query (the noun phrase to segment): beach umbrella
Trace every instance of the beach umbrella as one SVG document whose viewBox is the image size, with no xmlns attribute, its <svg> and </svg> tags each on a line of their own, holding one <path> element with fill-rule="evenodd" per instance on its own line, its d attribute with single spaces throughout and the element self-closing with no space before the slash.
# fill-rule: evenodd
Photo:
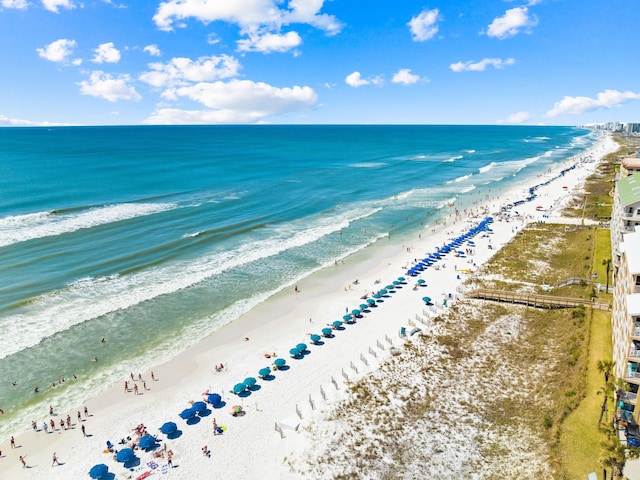
<svg viewBox="0 0 640 480">
<path fill-rule="evenodd" d="M 392 282 L 394 286 L 395 285 L 396 286 L 401 284 L 401 282 L 397 280 L 396 280 Z"/>
<path fill-rule="evenodd" d="M 381 289 L 379 292 L 380 295 L 384 295 L 388 293 L 386 289 Z"/>
<path fill-rule="evenodd" d="M 426 296 L 421 299 L 426 303 L 430 303 L 432 299 L 430 297 Z"/>
<path fill-rule="evenodd" d="M 337 328 L 341 326 L 342 326 L 342 322 L 338 320 L 337 320 L 332 323 L 332 325 L 336 328 Z"/>
<path fill-rule="evenodd" d="M 405 278 L 401 276 L 400 278 L 399 276 L 397 280 L 401 282 L 404 282 L 405 280 Z"/>
<path fill-rule="evenodd" d="M 89 472 L 90 477 L 94 479 L 100 479 L 104 477 L 108 472 L 108 468 L 107 465 L 103 464 L 97 464 L 92 467 Z"/>
<path fill-rule="evenodd" d="M 385 289 L 390 290 L 392 290 L 396 287 L 394 285 L 390 284 L 386 286 Z"/>
<path fill-rule="evenodd" d="M 322 333 L 324 336 L 328 336 L 332 334 L 332 329 L 327 327 L 326 327 L 322 329 Z"/>
<path fill-rule="evenodd" d="M 361 311 L 366 309 L 366 307 L 367 309 L 369 305 L 367 304 L 360 304 L 359 306 Z"/>
<path fill-rule="evenodd" d="M 350 321 L 352 317 L 350 316 L 352 315 L 344 315 L 343 318 L 343 320 L 348 321 Z"/>
<path fill-rule="evenodd" d="M 312 334 L 310 337 L 311 342 L 316 343 L 320 341 L 321 339 L 321 337 L 320 336 L 316 334 Z"/>
<path fill-rule="evenodd" d="M 246 389 L 246 385 L 243 383 L 237 383 L 239 384 L 235 384 L 232 390 L 234 394 L 239 394 L 245 391 Z"/>
<path fill-rule="evenodd" d="M 424 279 L 419 279 L 418 278 L 417 283 L 422 285 L 426 283 Z"/>
<path fill-rule="evenodd" d="M 140 438 L 139 445 L 141 449 L 148 450 L 154 448 L 156 445 L 156 439 L 152 435 L 148 434 Z"/>
<path fill-rule="evenodd" d="M 369 306 L 371 305 L 375 305 L 375 303 L 376 303 L 374 299 L 367 299 L 367 302 Z"/>
<path fill-rule="evenodd" d="M 373 295 L 373 298 L 378 299 L 382 298 L 381 297 L 381 294 L 377 293 Z"/>
<path fill-rule="evenodd" d="M 275 358 L 274 364 L 277 368 L 281 368 L 286 365 L 286 360 L 282 358 L 277 358 L 276 360 Z"/>
<path fill-rule="evenodd" d="M 237 414 L 242 412 L 243 411 L 243 407 L 238 405 L 236 405 L 232 407 L 232 414 L 236 415 Z"/>
<path fill-rule="evenodd" d="M 244 380 L 244 385 L 245 383 L 246 387 L 250 389 L 251 388 L 257 383 L 257 380 L 253 377 L 248 377 Z"/>
<path fill-rule="evenodd" d="M 165 422 L 160 428 L 160 430 L 163 434 L 168 435 L 175 433 L 177 431 L 177 427 L 176 423 L 172 422 Z"/>
<path fill-rule="evenodd" d="M 188 409 L 184 409 L 180 414 L 180 417 L 184 419 L 184 420 L 188 420 L 193 418 L 195 417 L 197 412 L 192 408 L 186 408 Z"/>
<path fill-rule="evenodd" d="M 220 395 L 216 393 L 214 393 L 208 395 L 207 400 L 210 404 L 214 405 L 218 405 L 221 401 L 222 399 Z"/>
<path fill-rule="evenodd" d="M 307 350 L 307 345 L 304 343 L 300 343 L 296 345 L 296 348 L 300 351 L 298 352 L 302 353 Z"/>
<path fill-rule="evenodd" d="M 259 375 L 262 379 L 263 378 L 270 375 L 271 374 L 271 370 L 270 367 L 265 367 L 259 370 Z"/>
<path fill-rule="evenodd" d="M 295 348 L 293 348 L 289 350 L 290 355 L 293 357 L 296 357 L 301 354 L 300 353 L 299 349 Z"/>
<path fill-rule="evenodd" d="M 192 407 L 197 413 L 201 413 L 207 410 L 207 406 L 205 402 L 203 401 L 198 401 L 193 403 Z"/>
<path fill-rule="evenodd" d="M 135 452 L 130 448 L 124 448 L 117 452 L 116 459 L 119 462 L 127 463 L 128 462 L 135 458 Z"/>
</svg>

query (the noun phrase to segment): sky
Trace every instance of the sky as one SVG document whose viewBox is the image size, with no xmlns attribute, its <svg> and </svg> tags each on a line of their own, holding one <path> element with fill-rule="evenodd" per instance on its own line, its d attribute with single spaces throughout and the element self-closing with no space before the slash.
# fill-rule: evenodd
<svg viewBox="0 0 640 480">
<path fill-rule="evenodd" d="M 579 125 L 612 121 L 640 122 L 640 67 L 638 47 L 639 6 L 636 0 L 195 0 L 0 0 L 0 125 L 271 124 L 478 124 Z"/>
</svg>

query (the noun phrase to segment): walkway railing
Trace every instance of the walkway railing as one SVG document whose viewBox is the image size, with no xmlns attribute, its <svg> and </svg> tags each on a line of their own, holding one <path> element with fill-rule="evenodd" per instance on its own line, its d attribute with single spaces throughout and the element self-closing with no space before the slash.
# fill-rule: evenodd
<svg viewBox="0 0 640 480">
<path fill-rule="evenodd" d="M 515 292 L 493 289 L 486 289 L 482 288 L 465 292 L 466 297 L 502 302 L 523 304 L 539 308 L 574 308 L 582 305 L 600 310 L 610 311 L 611 307 L 609 303 L 598 301 L 589 301 L 584 299 L 576 298 Z"/>
</svg>

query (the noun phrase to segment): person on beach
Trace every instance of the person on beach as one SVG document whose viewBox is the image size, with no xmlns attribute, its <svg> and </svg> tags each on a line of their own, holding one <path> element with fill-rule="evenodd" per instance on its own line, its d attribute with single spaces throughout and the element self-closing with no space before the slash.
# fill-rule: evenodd
<svg viewBox="0 0 640 480">
<path fill-rule="evenodd" d="M 155 375 L 153 371 L 150 372 L 150 373 L 152 381 L 156 381 Z"/>
<path fill-rule="evenodd" d="M 88 437 L 87 436 L 85 429 L 85 425 L 83 424 L 82 423 L 81 430 L 84 437 Z"/>
<path fill-rule="evenodd" d="M 173 454 L 172 450 L 169 450 L 167 454 L 167 463 L 169 467 L 169 468 L 173 468 L 173 461 L 172 463 Z"/>
<path fill-rule="evenodd" d="M 65 424 L 64 419 L 60 419 L 60 425 L 62 430 L 66 430 L 66 428 Z"/>
<path fill-rule="evenodd" d="M 11 448 L 14 449 L 16 448 L 15 441 L 15 440 L 14 436 L 11 436 L 10 443 Z"/>
<path fill-rule="evenodd" d="M 49 414 L 51 417 L 54 413 L 54 411 L 53 406 L 50 406 L 49 409 Z"/>
<path fill-rule="evenodd" d="M 89 416 L 88 409 L 85 405 L 84 407 L 84 416 L 87 417 Z"/>
<path fill-rule="evenodd" d="M 124 389 L 125 393 L 128 393 L 129 389 L 128 381 L 125 381 L 124 384 Z"/>
<path fill-rule="evenodd" d="M 137 395 L 138 395 L 138 386 L 136 383 L 134 386 L 134 394 Z"/>
<path fill-rule="evenodd" d="M 82 420 L 81 413 L 78 409 L 77 414 L 77 418 L 78 422 L 81 422 Z"/>
<path fill-rule="evenodd" d="M 43 423 L 42 429 L 46 435 L 48 432 L 48 425 L 46 421 L 44 422 Z"/>
<path fill-rule="evenodd" d="M 214 418 L 212 423 L 213 427 L 213 433 L 214 435 L 218 435 L 218 426 L 215 418 Z"/>
<path fill-rule="evenodd" d="M 37 431 L 37 426 L 36 421 L 32 421 L 32 425 L 31 423 L 33 430 L 37 432 L 38 430 Z"/>
<path fill-rule="evenodd" d="M 27 468 L 26 459 L 25 461 L 26 455 L 22 456 L 19 456 L 19 459 L 22 464 L 22 468 Z"/>
<path fill-rule="evenodd" d="M 207 445 L 206 445 L 202 447 L 202 449 L 203 455 L 209 457 L 210 455 L 210 451 L 208 449 Z"/>
<path fill-rule="evenodd" d="M 51 419 L 50 422 L 52 433 L 55 431 L 55 423 L 53 419 Z"/>
<path fill-rule="evenodd" d="M 61 465 L 61 464 L 58 459 L 56 453 L 54 452 L 52 456 L 52 467 L 56 465 Z"/>
</svg>

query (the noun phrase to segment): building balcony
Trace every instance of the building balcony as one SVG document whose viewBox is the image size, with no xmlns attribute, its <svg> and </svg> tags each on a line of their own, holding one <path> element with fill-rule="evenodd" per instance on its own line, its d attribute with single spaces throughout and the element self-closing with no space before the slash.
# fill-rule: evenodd
<svg viewBox="0 0 640 480">
<path fill-rule="evenodd" d="M 625 381 L 637 384 L 640 384 L 640 372 L 627 372 L 624 377 Z"/>
<path fill-rule="evenodd" d="M 632 347 L 631 347 L 628 354 L 628 357 L 640 359 L 640 350 L 636 349 L 635 349 Z"/>
<path fill-rule="evenodd" d="M 623 401 L 627 403 L 635 404 L 637 400 L 638 395 L 639 394 L 630 392 L 624 391 L 622 392 L 621 392 L 619 397 L 621 401 Z"/>
</svg>

